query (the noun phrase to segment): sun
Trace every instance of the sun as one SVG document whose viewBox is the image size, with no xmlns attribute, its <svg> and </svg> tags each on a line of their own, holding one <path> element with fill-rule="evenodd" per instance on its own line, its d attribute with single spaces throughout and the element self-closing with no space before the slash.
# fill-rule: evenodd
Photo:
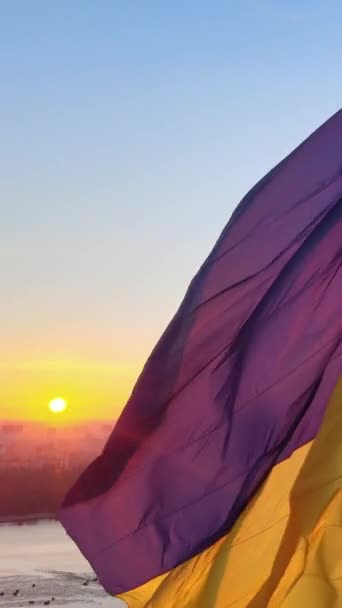
<svg viewBox="0 0 342 608">
<path fill-rule="evenodd" d="M 66 400 L 60 397 L 56 397 L 51 400 L 48 405 L 49 408 L 52 413 L 57 414 L 61 413 L 65 411 L 67 407 L 67 404 Z"/>
</svg>

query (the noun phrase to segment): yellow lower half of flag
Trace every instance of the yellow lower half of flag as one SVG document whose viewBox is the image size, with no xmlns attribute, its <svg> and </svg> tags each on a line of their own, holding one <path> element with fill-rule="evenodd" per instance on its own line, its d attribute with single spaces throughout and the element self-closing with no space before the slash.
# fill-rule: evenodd
<svg viewBox="0 0 342 608">
<path fill-rule="evenodd" d="M 335 608 L 342 607 L 342 381 L 340 381 L 330 402 L 320 432 L 314 441 L 296 450 L 290 458 L 275 467 L 258 493 L 239 518 L 230 533 L 204 552 L 169 572 L 120 597 L 132 608 Z"/>
</svg>

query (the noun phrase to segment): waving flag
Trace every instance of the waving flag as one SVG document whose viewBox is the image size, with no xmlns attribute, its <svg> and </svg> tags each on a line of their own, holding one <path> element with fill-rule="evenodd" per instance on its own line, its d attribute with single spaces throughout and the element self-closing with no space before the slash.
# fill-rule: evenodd
<svg viewBox="0 0 342 608">
<path fill-rule="evenodd" d="M 342 368 L 342 112 L 337 113 L 253 188 L 239 205 L 214 248 L 189 287 L 183 303 L 148 360 L 128 402 L 100 457 L 90 466 L 66 497 L 60 516 L 64 526 L 86 556 L 108 593 L 121 596 L 133 608 L 248 608 L 342 605 L 342 385 L 338 382 Z"/>
</svg>

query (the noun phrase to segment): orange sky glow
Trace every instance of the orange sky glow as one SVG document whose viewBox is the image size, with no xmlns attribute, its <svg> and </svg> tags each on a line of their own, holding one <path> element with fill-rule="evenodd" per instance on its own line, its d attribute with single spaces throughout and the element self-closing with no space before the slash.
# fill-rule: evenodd
<svg viewBox="0 0 342 608">
<path fill-rule="evenodd" d="M 2 411 L 1 418 L 10 419 L 22 419 L 46 421 L 51 420 L 62 422 L 69 422 L 94 419 L 115 420 L 119 415 L 129 396 L 141 368 L 141 362 L 122 362 L 71 360 L 47 360 L 16 361 L 0 364 L 0 378 Z M 56 415 L 49 410 L 48 404 L 54 397 L 63 397 L 69 405 L 64 413 Z"/>
</svg>

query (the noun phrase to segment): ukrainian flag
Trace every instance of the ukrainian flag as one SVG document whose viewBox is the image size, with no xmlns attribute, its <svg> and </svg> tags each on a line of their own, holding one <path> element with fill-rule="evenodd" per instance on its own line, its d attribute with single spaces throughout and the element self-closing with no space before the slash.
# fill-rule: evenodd
<svg viewBox="0 0 342 608">
<path fill-rule="evenodd" d="M 152 353 L 102 454 L 87 470 L 66 497 L 60 515 L 63 525 L 92 565 L 107 592 L 122 598 L 130 608 L 329 608 L 342 606 L 342 362 L 342 112 L 337 113 L 255 186 L 238 207 L 210 255 L 190 285 L 182 305 Z"/>
</svg>

